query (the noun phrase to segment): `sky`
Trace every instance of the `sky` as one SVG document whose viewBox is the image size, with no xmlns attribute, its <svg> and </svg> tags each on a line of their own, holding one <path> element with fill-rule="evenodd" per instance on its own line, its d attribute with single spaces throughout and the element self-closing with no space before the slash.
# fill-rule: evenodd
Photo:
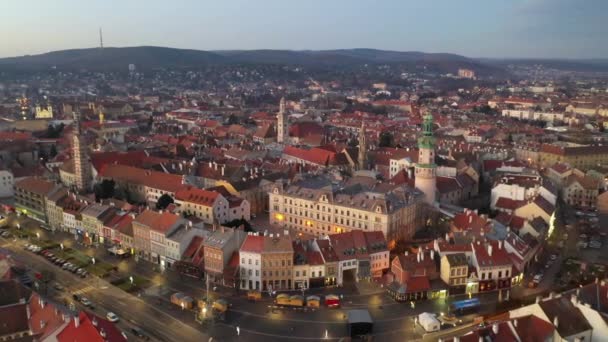
<svg viewBox="0 0 608 342">
<path fill-rule="evenodd" d="M 116 47 L 149 45 L 206 50 L 247 49 L 308 49 L 373 48 L 403 51 L 448 52 L 472 57 L 591 58 L 608 58 L 608 0 L 333 0 L 113 0 L 2 0 L 0 11 L 0 57 L 18 56 L 58 50 L 99 46 L 99 27 L 103 30 L 104 46 Z"/>
</svg>

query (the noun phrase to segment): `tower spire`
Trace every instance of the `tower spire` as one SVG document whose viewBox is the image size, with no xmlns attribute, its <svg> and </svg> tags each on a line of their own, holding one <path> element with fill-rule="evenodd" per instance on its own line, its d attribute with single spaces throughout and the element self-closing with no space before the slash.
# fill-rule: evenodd
<svg viewBox="0 0 608 342">
<path fill-rule="evenodd" d="M 367 150 L 366 137 L 366 129 L 365 122 L 363 119 L 362 122 L 359 134 L 359 143 L 358 162 L 358 166 L 359 170 L 365 170 L 367 167 L 367 161 L 366 154 Z"/>
<path fill-rule="evenodd" d="M 280 101 L 279 108 L 279 112 L 277 115 L 277 143 L 287 143 L 288 137 L 288 121 L 285 115 L 285 100 L 283 96 Z"/>
<path fill-rule="evenodd" d="M 433 116 L 429 113 L 423 117 L 423 135 L 418 139 L 419 155 L 418 162 L 415 167 L 415 186 L 424 193 L 426 203 L 433 205 L 436 197 L 436 175 L 435 152 L 435 148 L 436 140 L 433 133 Z"/>
<path fill-rule="evenodd" d="M 100 48 L 102 51 L 104 47 L 103 44 L 103 38 L 102 29 L 100 26 L 99 31 L 100 47 Z"/>
</svg>

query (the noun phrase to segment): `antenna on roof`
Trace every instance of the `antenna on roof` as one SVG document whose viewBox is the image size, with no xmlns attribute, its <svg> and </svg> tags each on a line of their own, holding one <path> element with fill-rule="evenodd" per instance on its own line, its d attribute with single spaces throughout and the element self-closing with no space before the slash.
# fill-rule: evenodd
<svg viewBox="0 0 608 342">
<path fill-rule="evenodd" d="M 100 26 L 99 31 L 100 47 L 101 50 L 103 50 L 103 40 L 102 29 Z"/>
</svg>

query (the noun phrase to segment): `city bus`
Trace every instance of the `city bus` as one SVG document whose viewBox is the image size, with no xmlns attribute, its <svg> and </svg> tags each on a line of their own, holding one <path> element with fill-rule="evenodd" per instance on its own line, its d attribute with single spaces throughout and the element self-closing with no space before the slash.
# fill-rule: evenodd
<svg viewBox="0 0 608 342">
<path fill-rule="evenodd" d="M 454 302 L 450 304 L 450 311 L 455 315 L 464 315 L 476 312 L 480 307 L 480 302 L 478 298 L 471 298 L 473 299 L 468 299 Z"/>
</svg>

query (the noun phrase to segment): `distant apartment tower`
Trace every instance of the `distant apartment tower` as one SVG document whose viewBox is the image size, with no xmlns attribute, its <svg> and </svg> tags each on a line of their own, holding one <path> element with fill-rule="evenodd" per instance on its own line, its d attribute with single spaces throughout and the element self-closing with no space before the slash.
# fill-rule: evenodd
<svg viewBox="0 0 608 342">
<path fill-rule="evenodd" d="M 283 96 L 280 101 L 279 112 L 277 116 L 277 143 L 288 143 L 288 121 L 286 117 L 285 108 L 285 100 Z"/>
<path fill-rule="evenodd" d="M 432 115 L 428 114 L 424 116 L 423 125 L 423 136 L 418 139 L 419 155 L 419 160 L 415 167 L 415 187 L 424 193 L 425 197 L 425 202 L 432 205 L 434 204 L 436 195 L 436 175 L 435 152 L 435 138 L 433 135 L 433 119 Z"/>
<path fill-rule="evenodd" d="M 87 192 L 91 187 L 91 167 L 86 149 L 86 143 L 82 134 L 80 124 L 80 112 L 74 112 L 73 118 L 74 116 L 73 145 L 74 168 L 76 179 L 76 187 L 78 191 Z"/>
<path fill-rule="evenodd" d="M 475 79 L 476 77 L 474 70 L 461 68 L 461 69 L 458 70 L 458 77 L 470 79 Z"/>
</svg>

